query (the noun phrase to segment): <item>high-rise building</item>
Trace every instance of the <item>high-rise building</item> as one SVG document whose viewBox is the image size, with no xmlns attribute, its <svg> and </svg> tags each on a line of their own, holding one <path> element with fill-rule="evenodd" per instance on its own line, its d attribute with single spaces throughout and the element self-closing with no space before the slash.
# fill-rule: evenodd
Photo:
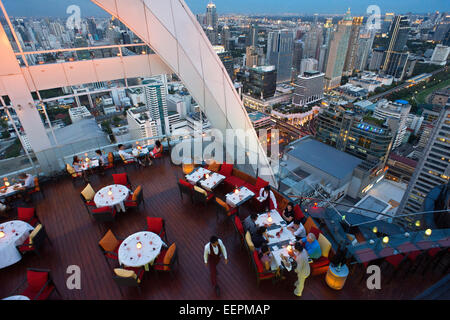
<svg viewBox="0 0 450 320">
<path fill-rule="evenodd" d="M 300 74 L 301 62 L 302 61 L 304 44 L 301 40 L 297 40 L 294 42 L 293 57 L 293 63 L 294 79 L 296 75 Z"/>
<path fill-rule="evenodd" d="M 352 111 L 347 111 L 339 107 L 331 105 L 322 109 L 317 118 L 317 125 L 316 138 L 320 141 L 328 144 L 340 150 L 351 154 L 357 157 L 383 167 L 386 161 L 392 146 L 393 136 L 391 130 L 375 119 L 356 114 Z"/>
<path fill-rule="evenodd" d="M 317 60 L 312 58 L 307 58 L 309 59 L 302 59 L 300 67 L 300 71 L 299 75 L 303 75 L 305 73 L 303 72 L 312 71 L 318 71 L 318 62 Z"/>
<path fill-rule="evenodd" d="M 263 64 L 264 59 L 264 55 L 263 48 L 260 47 L 250 46 L 246 48 L 246 59 L 245 63 L 246 67 L 250 68 L 258 66 Z"/>
<path fill-rule="evenodd" d="M 368 70 L 373 71 L 379 71 L 379 70 L 381 67 L 383 61 L 384 53 L 384 48 L 375 48 L 372 50 L 371 57 L 369 63 Z"/>
<path fill-rule="evenodd" d="M 276 89 L 277 70 L 276 70 L 275 66 L 262 66 L 260 67 L 250 68 L 248 80 L 244 82 L 244 91 L 256 98 L 261 99 L 266 99 L 274 96 Z"/>
<path fill-rule="evenodd" d="M 267 64 L 276 66 L 277 73 L 277 83 L 287 82 L 291 80 L 292 72 L 292 64 L 294 35 L 292 31 L 284 30 L 278 31 L 273 31 L 268 34 L 267 55 Z"/>
<path fill-rule="evenodd" d="M 377 102 L 373 115 L 376 119 L 385 120 L 387 124 L 394 134 L 395 138 L 393 144 L 392 149 L 396 148 L 402 144 L 406 132 L 407 126 L 407 120 L 411 107 L 411 106 L 407 101 L 399 100 L 392 102 L 384 99 Z"/>
<path fill-rule="evenodd" d="M 328 90 L 339 86 L 340 85 L 344 67 L 353 23 L 352 24 L 352 19 L 349 8 L 343 20 L 339 21 L 336 31 L 332 35 L 330 42 L 328 53 L 327 63 L 325 71 L 325 85 Z"/>
<path fill-rule="evenodd" d="M 221 34 L 222 45 L 224 46 L 226 51 L 228 51 L 231 49 L 229 44 L 231 36 L 230 29 L 228 25 L 224 25 L 222 29 L 222 36 Z"/>
<path fill-rule="evenodd" d="M 215 29 L 212 26 L 208 26 L 205 31 L 206 35 L 210 42 L 213 46 L 217 44 L 217 33 Z"/>
<path fill-rule="evenodd" d="M 389 35 L 389 44 L 387 49 L 385 52 L 384 61 L 381 69 L 384 74 L 388 74 L 399 80 L 402 80 L 405 74 L 405 69 L 409 54 L 406 51 L 406 45 L 410 28 L 409 23 L 409 19 L 405 16 L 396 16 L 393 21 L 390 28 Z"/>
<path fill-rule="evenodd" d="M 143 80 L 142 83 L 144 87 L 144 93 L 145 93 L 147 109 L 149 110 L 151 119 L 156 122 L 158 129 L 158 135 L 170 134 L 166 131 L 169 130 L 168 117 L 167 103 L 166 98 L 166 79 L 165 75 L 160 77 L 163 79 L 155 78 L 151 78 Z"/>
<path fill-rule="evenodd" d="M 159 129 L 156 121 L 152 119 L 150 112 L 147 107 L 134 107 L 127 110 L 127 118 L 129 131 L 131 139 L 137 139 L 150 138 L 159 135 Z"/>
<path fill-rule="evenodd" d="M 352 25 L 349 39 L 347 52 L 343 72 L 343 74 L 348 76 L 352 74 L 355 68 L 357 58 L 359 41 L 360 31 L 361 26 L 363 21 L 363 17 L 354 17 L 352 21 Z"/>
<path fill-rule="evenodd" d="M 211 0 L 208 4 L 206 8 L 206 17 L 205 15 L 206 24 L 207 26 L 211 26 L 214 30 L 217 30 L 218 24 L 218 16 L 216 6 Z"/>
<path fill-rule="evenodd" d="M 302 39 L 304 43 L 303 56 L 304 59 L 308 58 L 312 58 L 317 60 L 319 56 L 319 51 L 323 41 L 323 32 L 321 26 L 315 23 L 314 22 L 309 30 Z"/>
<path fill-rule="evenodd" d="M 430 62 L 433 64 L 444 66 L 446 65 L 448 57 L 450 53 L 450 47 L 441 45 L 442 44 L 438 44 L 435 48 Z"/>
<path fill-rule="evenodd" d="M 422 211 L 424 199 L 433 188 L 439 185 L 448 184 L 450 177 L 450 122 L 450 103 L 440 109 L 438 118 L 433 123 L 434 127 L 424 151 L 423 156 L 421 157 L 401 204 L 398 212 L 405 214 Z"/>
<path fill-rule="evenodd" d="M 235 78 L 234 77 L 234 73 L 233 58 L 230 52 L 226 51 L 224 47 L 222 46 L 215 46 L 213 47 L 223 64 L 227 72 L 231 79 Z"/>
<path fill-rule="evenodd" d="M 310 104 L 316 103 L 321 100 L 325 96 L 323 95 L 324 89 L 324 73 L 317 71 L 308 71 L 298 76 L 294 84 L 295 89 L 294 90 L 292 102 L 295 105 L 300 106 L 304 106 Z"/>
<path fill-rule="evenodd" d="M 370 30 L 366 30 L 360 34 L 358 42 L 358 46 L 356 62 L 354 68 L 359 71 L 367 70 L 366 69 L 369 55 L 371 51 L 374 40 L 375 34 L 376 33 Z"/>
</svg>

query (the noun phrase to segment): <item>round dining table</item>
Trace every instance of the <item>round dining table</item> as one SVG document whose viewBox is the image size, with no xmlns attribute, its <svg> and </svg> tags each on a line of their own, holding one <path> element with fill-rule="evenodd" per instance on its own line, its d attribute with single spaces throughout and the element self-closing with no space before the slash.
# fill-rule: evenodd
<svg viewBox="0 0 450 320">
<path fill-rule="evenodd" d="M 26 296 L 22 295 L 16 295 L 8 297 L 1 299 L 4 300 L 30 300 L 30 298 Z"/>
<path fill-rule="evenodd" d="M 34 228 L 29 224 L 23 221 L 19 220 L 13 220 L 0 224 L 0 269 L 11 265 L 21 260 L 22 256 L 18 250 L 17 250 L 16 246 L 23 244 L 28 237 L 30 233 Z"/>
<path fill-rule="evenodd" d="M 126 186 L 115 184 L 104 187 L 97 192 L 94 197 L 94 202 L 97 208 L 106 207 L 115 207 L 117 211 L 121 211 L 125 212 L 124 201 L 129 197 L 130 191 Z"/>
<path fill-rule="evenodd" d="M 121 244 L 118 251 L 118 259 L 120 264 L 130 267 L 140 267 L 144 266 L 145 270 L 149 271 L 149 264 L 152 264 L 160 252 L 164 241 L 155 233 L 147 231 L 142 231 L 131 235 L 124 240 Z"/>
</svg>

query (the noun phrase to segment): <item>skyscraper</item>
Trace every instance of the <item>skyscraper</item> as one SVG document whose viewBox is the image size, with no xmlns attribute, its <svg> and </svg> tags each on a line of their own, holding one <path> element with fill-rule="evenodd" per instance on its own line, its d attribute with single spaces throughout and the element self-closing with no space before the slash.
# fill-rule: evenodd
<svg viewBox="0 0 450 320">
<path fill-rule="evenodd" d="M 295 89 L 293 95 L 292 104 L 300 106 L 304 106 L 310 104 L 315 103 L 323 99 L 324 78 L 324 74 L 317 71 L 307 71 L 302 75 L 298 76 L 296 80 L 294 85 Z"/>
<path fill-rule="evenodd" d="M 301 40 L 297 40 L 294 42 L 293 55 L 293 69 L 295 74 L 294 77 L 300 73 L 301 63 L 302 58 L 303 56 L 303 52 L 304 44 Z"/>
<path fill-rule="evenodd" d="M 389 46 L 385 52 L 384 61 L 381 69 L 384 74 L 388 74 L 394 76 L 394 78 L 401 80 L 403 78 L 408 57 L 408 53 L 406 52 L 405 47 L 408 39 L 409 29 L 410 31 L 409 21 L 406 16 L 396 16 L 391 26 L 389 33 Z"/>
<path fill-rule="evenodd" d="M 439 185 L 448 184 L 450 177 L 450 141 L 448 137 L 450 136 L 450 103 L 440 109 L 438 118 L 433 122 L 434 128 L 432 132 L 427 145 L 424 151 L 424 155 L 420 160 L 403 199 L 398 212 L 405 214 L 422 211 L 423 202 L 428 193 L 435 187 Z"/>
<path fill-rule="evenodd" d="M 312 58 L 318 60 L 320 47 L 322 45 L 323 39 L 323 32 L 321 27 L 317 24 L 313 24 L 310 29 L 302 39 L 304 43 L 303 56 L 304 59 L 308 58 Z"/>
<path fill-rule="evenodd" d="M 340 85 L 343 71 L 347 54 L 348 46 L 350 38 L 353 23 L 349 9 L 346 14 L 343 20 L 339 21 L 336 31 L 332 35 L 329 48 L 325 74 L 326 88 L 331 89 L 336 87 Z"/>
<path fill-rule="evenodd" d="M 293 45 L 294 35 L 292 31 L 286 30 L 280 30 L 278 31 L 273 31 L 268 34 L 267 55 L 267 65 L 276 65 L 277 75 L 277 83 L 286 82 L 291 80 L 292 67 Z"/>
<path fill-rule="evenodd" d="M 369 55 L 372 48 L 373 43 L 375 35 L 375 32 L 374 32 L 370 30 L 365 30 L 359 36 L 356 62 L 354 68 L 357 70 L 361 71 L 366 70 Z"/>
<path fill-rule="evenodd" d="M 150 113 L 151 119 L 156 122 L 158 130 L 158 135 L 170 134 L 169 130 L 168 115 L 166 96 L 166 76 L 161 74 L 161 78 L 156 78 L 158 77 L 143 80 L 142 83 L 144 85 L 144 89 L 147 105 L 148 110 Z"/>
<path fill-rule="evenodd" d="M 352 75 L 353 71 L 354 71 L 357 57 L 359 41 L 360 29 L 363 21 L 363 17 L 354 17 L 352 21 L 352 26 L 348 46 L 346 58 L 343 71 L 343 75 Z"/>
<path fill-rule="evenodd" d="M 216 6 L 211 0 L 208 4 L 206 8 L 206 25 L 214 28 L 214 30 L 217 30 L 218 24 L 218 16 L 216 8 Z"/>
<path fill-rule="evenodd" d="M 264 99 L 272 97 L 275 93 L 276 87 L 277 72 L 274 66 L 265 66 L 261 67 L 249 68 L 249 76 L 248 81 L 244 81 L 244 91 L 248 93 L 252 96 L 259 99 Z"/>
</svg>

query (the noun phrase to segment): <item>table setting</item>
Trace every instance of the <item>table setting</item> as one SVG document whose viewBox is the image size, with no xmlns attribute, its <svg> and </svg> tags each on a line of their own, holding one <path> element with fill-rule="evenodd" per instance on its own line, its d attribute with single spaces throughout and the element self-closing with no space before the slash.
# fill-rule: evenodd
<svg viewBox="0 0 450 320">
<path fill-rule="evenodd" d="M 160 252 L 163 242 L 159 236 L 152 232 L 142 231 L 131 235 L 124 240 L 119 247 L 118 254 L 119 264 L 131 267 L 139 267 L 144 266 L 147 272 L 149 269 L 149 264 L 152 264 Z"/>
<path fill-rule="evenodd" d="M 200 185 L 205 189 L 209 191 L 211 191 L 218 186 L 221 182 L 225 180 L 226 177 L 215 172 L 210 173 L 212 174 L 206 174 L 204 179 L 200 181 Z"/>
<path fill-rule="evenodd" d="M 131 191 L 127 187 L 117 184 L 104 187 L 97 192 L 94 197 L 94 202 L 98 208 L 105 207 L 116 207 L 116 210 L 120 211 L 125 212 L 124 202 L 128 197 Z"/>
<path fill-rule="evenodd" d="M 198 168 L 189 174 L 186 175 L 186 180 L 193 185 L 196 185 L 200 180 L 204 179 L 207 174 L 211 174 L 211 171 L 202 167 L 198 167 Z"/>
<path fill-rule="evenodd" d="M 252 191 L 245 187 L 239 187 L 241 188 L 236 188 L 233 192 L 226 195 L 226 201 L 230 206 L 235 207 L 242 205 L 245 202 L 249 200 L 255 195 Z"/>
<path fill-rule="evenodd" d="M 34 228 L 29 224 L 23 221 L 19 220 L 13 220 L 15 221 L 10 221 L 0 224 L 0 269 L 11 265 L 21 260 L 22 256 L 18 250 L 17 250 L 16 246 L 23 244 L 28 237 L 30 233 Z"/>
</svg>

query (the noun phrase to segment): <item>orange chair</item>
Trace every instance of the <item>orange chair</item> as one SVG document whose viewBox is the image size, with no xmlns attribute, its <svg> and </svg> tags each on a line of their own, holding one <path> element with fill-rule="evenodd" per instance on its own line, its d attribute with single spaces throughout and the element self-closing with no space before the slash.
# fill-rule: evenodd
<svg viewBox="0 0 450 320">
<path fill-rule="evenodd" d="M 172 245 L 167 248 L 163 249 L 162 249 L 155 262 L 153 265 L 153 268 L 156 273 L 159 272 L 169 272 L 172 278 L 173 278 L 174 274 L 173 274 L 175 263 L 179 264 L 178 259 L 178 255 L 176 245 L 174 242 Z"/>
</svg>

